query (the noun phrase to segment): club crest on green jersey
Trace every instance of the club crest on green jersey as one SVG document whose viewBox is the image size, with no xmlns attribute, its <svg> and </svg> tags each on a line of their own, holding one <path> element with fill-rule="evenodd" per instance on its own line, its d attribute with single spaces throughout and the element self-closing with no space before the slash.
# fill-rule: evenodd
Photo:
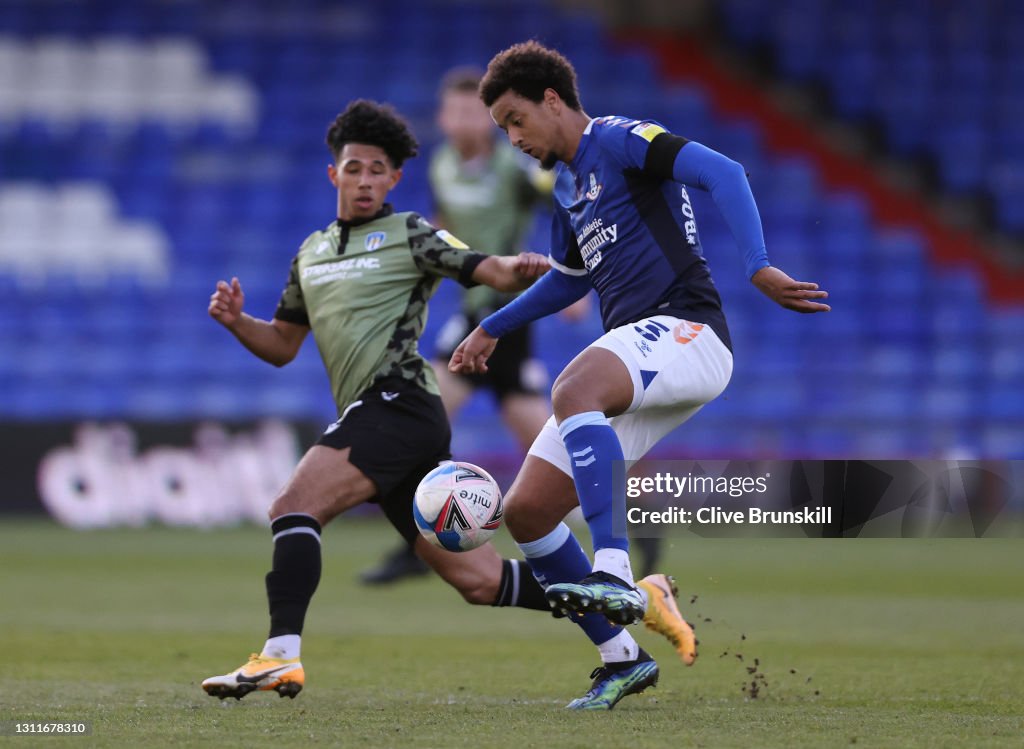
<svg viewBox="0 0 1024 749">
<path fill-rule="evenodd" d="M 382 246 L 386 240 L 386 232 L 376 231 L 368 234 L 365 239 L 365 248 L 367 252 L 371 252 Z"/>
</svg>

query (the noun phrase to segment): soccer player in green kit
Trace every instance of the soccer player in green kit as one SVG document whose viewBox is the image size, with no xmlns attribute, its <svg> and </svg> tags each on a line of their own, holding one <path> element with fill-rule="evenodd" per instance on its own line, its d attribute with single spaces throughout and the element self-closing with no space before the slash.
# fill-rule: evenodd
<svg viewBox="0 0 1024 749">
<path fill-rule="evenodd" d="M 446 73 L 440 86 L 437 124 L 445 139 L 430 153 L 429 182 L 434 204 L 433 222 L 479 251 L 497 255 L 514 255 L 521 247 L 537 206 L 550 202 L 553 177 L 515 149 L 500 135 L 477 91 L 483 71 L 472 67 L 457 67 Z M 550 415 L 547 393 L 550 383 L 544 364 L 531 356 L 530 327 L 521 328 L 502 340 L 490 362 L 489 372 L 482 375 L 456 375 L 447 371 L 447 363 L 456 346 L 482 319 L 511 301 L 515 296 L 483 285 L 464 291 L 461 308 L 444 323 L 436 339 L 433 366 L 447 414 L 452 421 L 477 388 L 491 391 L 498 404 L 501 418 L 525 453 Z M 383 585 L 429 571 L 410 545 L 404 543 L 359 576 L 365 584 Z M 574 318 L 586 313 L 585 299 L 571 311 Z"/>
<path fill-rule="evenodd" d="M 265 577 L 271 623 L 266 646 L 235 671 L 206 679 L 201 686 L 210 696 L 240 698 L 255 690 L 271 690 L 293 698 L 305 685 L 299 650 L 304 619 L 321 574 L 321 528 L 333 518 L 363 502 L 378 502 L 395 529 L 416 548 L 417 553 L 470 603 L 550 610 L 542 590 L 524 563 L 502 559 L 490 544 L 465 553 L 453 553 L 437 548 L 418 535 L 412 516 L 412 499 L 418 480 L 442 461 L 449 459 L 450 430 L 433 370 L 418 352 L 417 344 L 425 323 L 426 305 L 443 277 L 454 278 L 467 287 L 480 283 L 507 293 L 523 289 L 549 268 L 542 255 L 492 256 L 475 252 L 446 231 L 436 229 L 415 212 L 396 213 L 384 199 L 401 178 L 403 161 L 416 155 L 417 143 L 405 122 L 388 106 L 362 100 L 351 103 L 330 127 L 326 140 L 334 158 L 327 173 L 338 194 L 338 220 L 306 238 L 294 260 L 273 321 L 260 320 L 243 313 L 244 295 L 238 278 L 218 282 L 207 311 L 255 355 L 280 367 L 292 361 L 310 330 L 328 370 L 339 417 L 307 453 L 269 509 L 274 546 L 272 571 Z"/>
</svg>

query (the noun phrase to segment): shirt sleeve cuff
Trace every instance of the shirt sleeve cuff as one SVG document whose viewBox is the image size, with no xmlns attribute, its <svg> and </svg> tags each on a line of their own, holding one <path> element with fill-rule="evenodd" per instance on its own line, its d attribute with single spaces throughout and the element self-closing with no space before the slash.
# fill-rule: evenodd
<svg viewBox="0 0 1024 749">
<path fill-rule="evenodd" d="M 458 281 L 464 288 L 472 288 L 480 284 L 472 279 L 473 274 L 478 266 L 490 256 L 482 253 L 472 252 L 470 257 L 466 259 L 459 273 Z"/>
<path fill-rule="evenodd" d="M 308 315 L 303 311 L 284 308 L 278 308 L 274 314 L 274 318 L 290 323 L 310 327 Z"/>
</svg>

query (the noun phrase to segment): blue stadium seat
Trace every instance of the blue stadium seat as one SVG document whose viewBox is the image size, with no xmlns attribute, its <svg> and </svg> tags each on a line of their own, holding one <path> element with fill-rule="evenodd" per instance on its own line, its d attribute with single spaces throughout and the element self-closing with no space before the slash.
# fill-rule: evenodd
<svg viewBox="0 0 1024 749">
<path fill-rule="evenodd" d="M 985 360 L 980 351 L 969 343 L 961 340 L 959 333 L 950 333 L 949 337 L 936 341 L 931 358 L 931 380 L 940 383 L 977 381 L 985 372 Z"/>
<path fill-rule="evenodd" d="M 996 383 L 990 386 L 985 396 L 984 409 L 989 420 L 997 424 L 1015 425 L 1019 426 L 1024 424 L 1024 396 L 1018 383 Z"/>
<path fill-rule="evenodd" d="M 1024 450 L 1021 446 L 1020 435 L 1020 421 L 1008 424 L 995 424 L 984 428 L 982 438 L 982 454 L 987 457 L 1019 460 L 1024 458 Z"/>
<path fill-rule="evenodd" d="M 1024 159 L 1002 162 L 992 169 L 990 177 L 995 201 L 997 219 L 1003 227 L 1013 232 L 1024 234 Z"/>
<path fill-rule="evenodd" d="M 958 384 L 938 384 L 927 387 L 922 396 L 925 414 L 933 425 L 947 426 L 968 423 L 976 418 L 979 407 L 979 398 L 975 392 Z"/>
<path fill-rule="evenodd" d="M 995 346 L 1004 344 L 1011 346 L 1021 346 L 1021 350 L 1024 350 L 1024 307 L 1019 306 L 993 310 L 989 317 L 988 324 L 986 328 L 991 344 Z"/>
<path fill-rule="evenodd" d="M 773 52 L 779 74 L 792 80 L 821 84 L 829 91 L 833 108 L 840 116 L 867 125 L 882 125 L 887 148 L 898 157 L 931 160 L 941 188 L 957 195 L 987 196 L 996 202 L 996 220 L 1005 231 L 1024 236 L 1018 179 L 1004 168 L 1005 159 L 1024 160 L 1019 123 L 1024 115 L 1024 55 L 1017 40 L 1024 29 L 1020 4 L 1001 2 L 967 6 L 957 3 L 935 4 L 925 0 L 876 3 L 840 0 L 825 4 L 788 0 L 728 3 L 719 11 L 730 37 L 742 46 L 765 45 Z"/>
<path fill-rule="evenodd" d="M 772 33 L 774 44 L 779 51 L 778 63 L 784 75 L 795 80 L 806 81 L 819 74 L 826 54 L 825 41 L 820 31 L 824 23 L 824 8 L 820 3 L 812 2 L 789 3 L 774 19 Z"/>
<path fill-rule="evenodd" d="M 933 138 L 933 147 L 939 167 L 939 175 L 947 189 L 955 193 L 975 193 L 984 185 L 991 149 L 989 132 L 980 121 L 957 125 L 947 125 L 937 128 Z"/>
</svg>

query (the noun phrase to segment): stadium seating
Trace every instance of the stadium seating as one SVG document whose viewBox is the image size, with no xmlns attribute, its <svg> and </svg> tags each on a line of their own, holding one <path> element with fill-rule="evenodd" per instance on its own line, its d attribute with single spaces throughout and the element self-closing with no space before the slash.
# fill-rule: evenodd
<svg viewBox="0 0 1024 749">
<path fill-rule="evenodd" d="M 169 251 L 166 235 L 162 228 L 146 221 L 118 220 L 115 201 L 109 189 L 100 182 L 63 182 L 54 190 L 35 183 L 0 183 L 0 273 L 12 274 L 24 285 L 38 287 L 55 275 L 75 277 L 82 286 L 101 287 L 111 276 L 128 275 L 152 284 L 165 283 L 168 275 Z"/>
<path fill-rule="evenodd" d="M 938 184 L 948 193 L 963 196 L 986 196 L 994 205 L 994 219 L 1003 230 L 1024 238 L 1024 132 L 1020 125 L 1024 112 L 1024 50 L 1019 41 L 1024 35 L 1024 5 L 1014 0 L 986 0 L 973 3 L 938 3 L 922 0 L 726 0 L 721 5 L 725 31 L 743 47 L 769 49 L 783 78 L 822 85 L 838 115 L 856 122 L 881 126 L 886 147 L 898 157 L 929 160 L 934 166 Z"/>
<path fill-rule="evenodd" d="M 510 6 L 404 0 L 353 4 L 314 0 L 235 2 L 100 0 L 87 4 L 51 2 L 58 14 L 27 0 L 0 1 L 0 419 L 249 419 L 270 414 L 326 422 L 334 417 L 326 378 L 311 344 L 291 366 L 278 370 L 253 358 L 205 315 L 208 296 L 217 278 L 241 277 L 252 313 L 271 316 L 292 254 L 306 234 L 332 220 L 334 200 L 326 178 L 325 126 L 351 97 L 389 99 L 408 116 L 427 150 L 438 138 L 432 121 L 437 82 L 451 64 L 484 63 L 495 50 L 532 35 L 561 47 L 578 66 L 587 111 L 652 117 L 741 161 L 752 177 L 773 260 L 793 275 L 818 280 L 833 293 L 833 313 L 801 318 L 775 307 L 747 284 L 731 237 L 708 197 L 693 191 L 704 247 L 730 316 L 738 366 L 727 393 L 659 447 L 659 455 L 793 457 L 1020 456 L 1019 429 L 1024 419 L 1024 310 L 992 308 L 971 268 L 938 269 L 917 233 L 877 226 L 861 195 L 823 190 L 813 162 L 765 149 L 757 122 L 722 119 L 699 88 L 662 81 L 646 51 L 617 44 L 594 19 L 532 0 Z M 995 19 L 1024 23 L 1007 5 L 965 25 L 966 39 L 935 41 L 907 18 L 920 2 L 806 2 L 769 3 L 764 0 L 731 0 L 725 4 L 732 34 L 742 42 L 784 45 L 783 71 L 799 78 L 828 80 L 839 112 L 854 117 L 883 114 L 894 149 L 934 151 L 951 191 L 998 185 L 1002 221 L 1024 228 L 1023 170 L 991 154 L 1006 152 L 1024 164 L 1024 140 L 1016 129 L 1022 65 Z M 537 333 L 537 351 L 554 374 L 602 331 L 596 315 L 582 323 L 546 320 Z M 469 402 L 454 436 L 456 452 L 514 453 L 511 437 L 493 427 L 493 404 L 480 395 Z M 430 212 L 424 157 L 410 162 L 393 198 L 398 207 Z M 453 284 L 445 283 L 432 305 L 423 351 L 432 352 L 432 335 L 458 302 Z M 1005 40 L 1007 66 L 972 56 L 986 33 Z M 914 52 L 888 86 L 875 85 L 896 44 Z M 961 104 L 939 96 L 947 79 L 972 90 Z M 896 19 L 879 50 L 872 18 Z M 941 106 L 956 110 L 948 129 L 935 127 Z M 547 246 L 542 225 L 531 237 L 531 247 Z M 954 142 L 959 156 L 943 160 Z"/>
</svg>

